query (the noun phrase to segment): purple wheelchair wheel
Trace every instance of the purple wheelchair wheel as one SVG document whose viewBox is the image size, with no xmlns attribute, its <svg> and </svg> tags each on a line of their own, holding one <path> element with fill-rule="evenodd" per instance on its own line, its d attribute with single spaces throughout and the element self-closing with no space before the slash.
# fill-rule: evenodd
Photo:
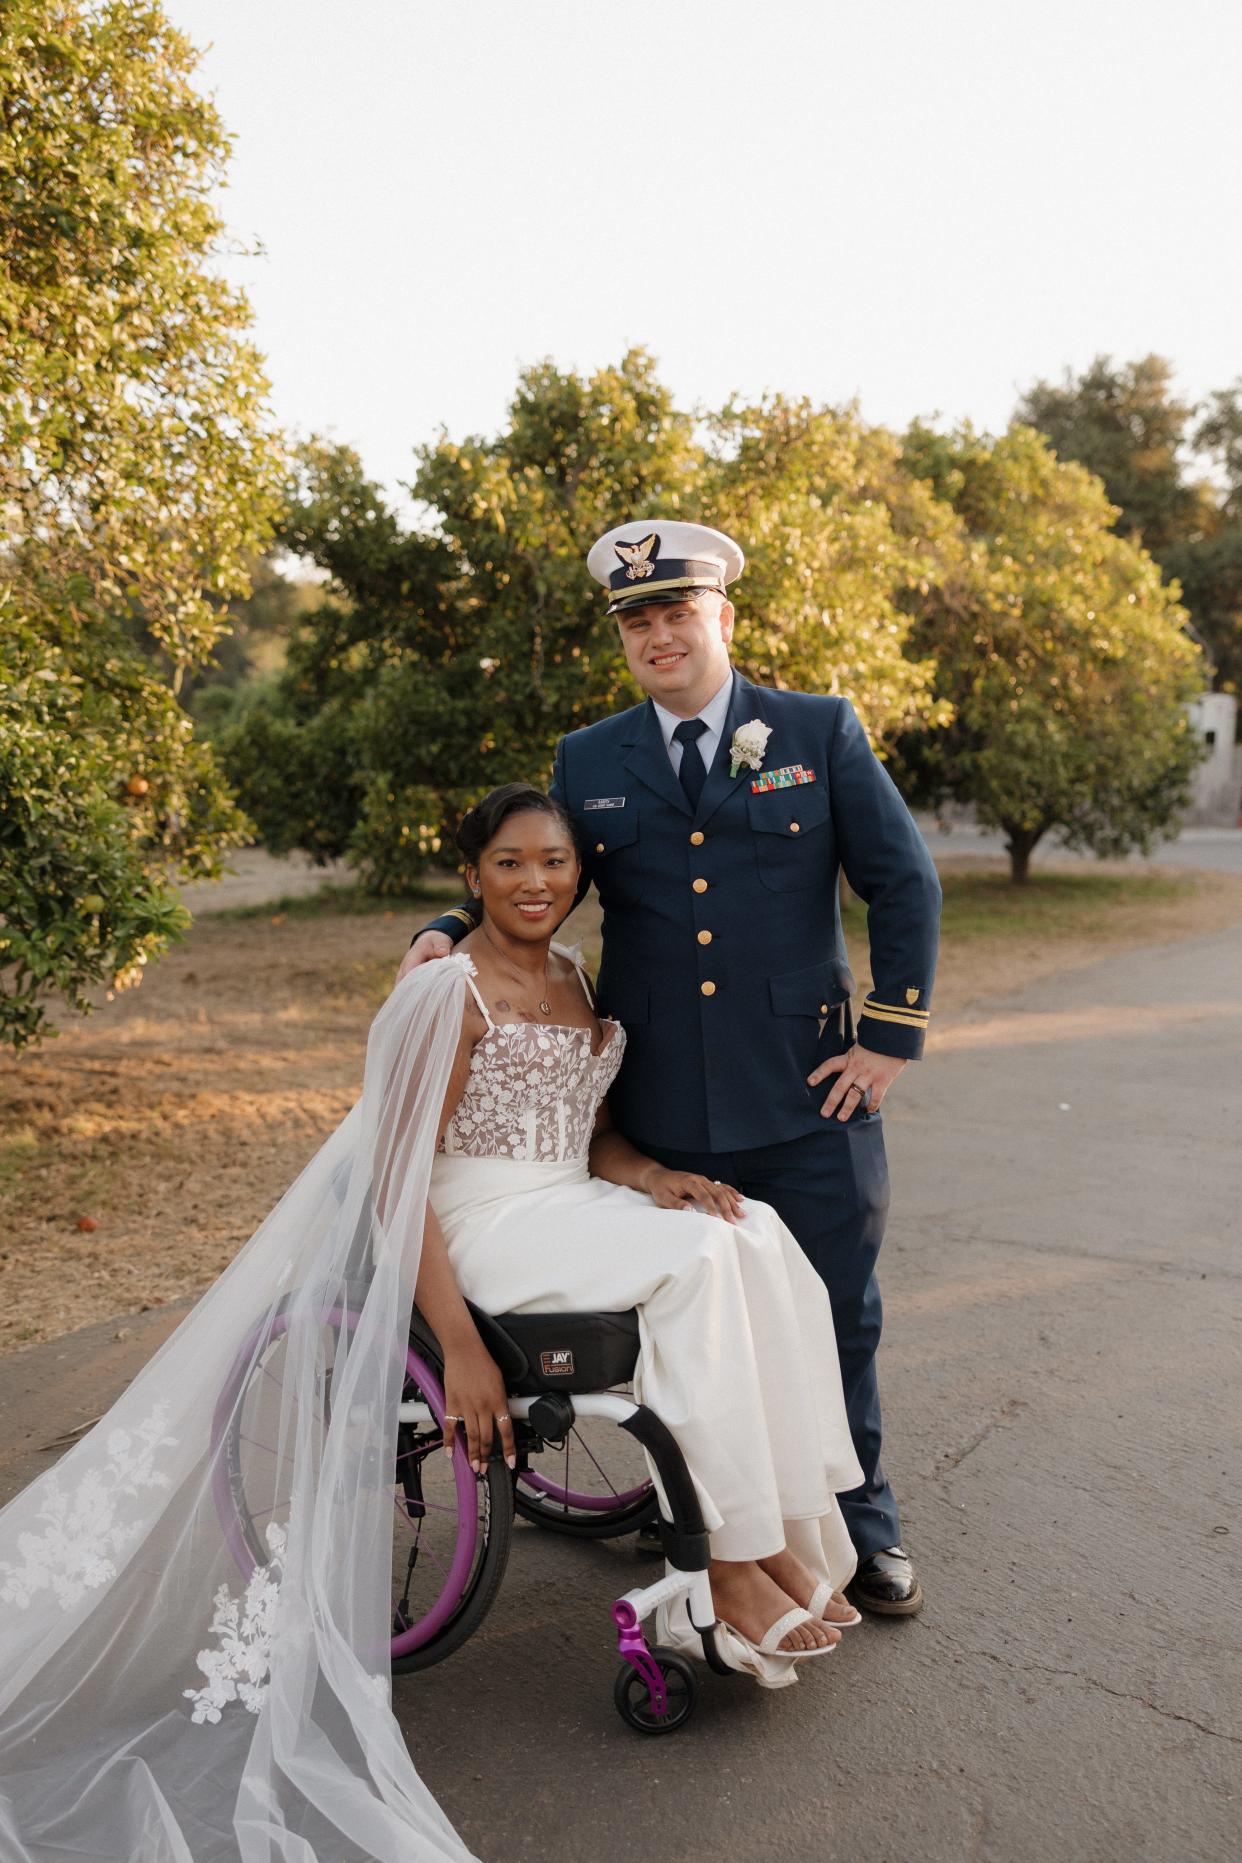
<svg viewBox="0 0 1242 1863">
<path fill-rule="evenodd" d="M 608 1539 L 635 1532 L 658 1512 L 657 1499 L 650 1479 L 635 1481 L 621 1469 L 609 1466 L 610 1458 L 623 1448 L 612 1425 L 606 1428 L 611 1448 L 594 1450 L 576 1425 L 559 1449 L 549 1444 L 545 1450 L 548 1472 L 523 1467 L 515 1478 L 514 1505 L 518 1515 L 548 1530 L 583 1539 Z"/>
<path fill-rule="evenodd" d="M 393 1478 L 393 1554 L 391 1663 L 395 1674 L 428 1667 L 456 1650 L 477 1629 L 499 1590 L 509 1551 L 513 1506 L 510 1475 L 502 1463 L 493 1462 L 484 1478 L 475 1477 L 460 1441 L 449 1458 L 443 1451 L 442 1421 L 445 1402 L 437 1364 L 409 1345 L 402 1401 L 426 1404 L 433 1420 L 427 1424 L 400 1424 Z M 218 1449 L 213 1484 L 216 1509 L 231 1554 L 244 1578 L 266 1559 L 265 1530 L 287 1507 L 288 1466 L 279 1451 L 290 1421 L 278 1419 L 276 1357 L 284 1351 L 292 1304 L 278 1311 L 270 1327 L 256 1329 L 240 1351 L 215 1407 L 212 1447 Z M 319 1316 L 324 1335 L 320 1425 L 325 1431 L 331 1414 L 332 1377 L 342 1337 L 356 1327 L 357 1310 L 334 1304 Z"/>
</svg>

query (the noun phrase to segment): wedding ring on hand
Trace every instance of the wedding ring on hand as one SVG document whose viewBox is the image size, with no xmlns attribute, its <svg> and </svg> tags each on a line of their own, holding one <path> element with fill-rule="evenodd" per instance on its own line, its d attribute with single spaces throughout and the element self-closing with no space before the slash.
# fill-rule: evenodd
<svg viewBox="0 0 1242 1863">
<path fill-rule="evenodd" d="M 851 1082 L 848 1090 L 860 1094 L 865 1095 L 870 1091 L 860 1083 L 856 1082 Z"/>
<path fill-rule="evenodd" d="M 493 1413 L 495 1421 L 501 1423 L 507 1423 L 511 1421 L 509 1413 Z"/>
</svg>

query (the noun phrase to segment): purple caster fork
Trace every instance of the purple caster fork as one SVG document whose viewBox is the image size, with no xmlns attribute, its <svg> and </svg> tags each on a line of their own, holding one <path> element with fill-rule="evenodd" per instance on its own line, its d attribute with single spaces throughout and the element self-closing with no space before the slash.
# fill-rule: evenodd
<svg viewBox="0 0 1242 1863">
<path fill-rule="evenodd" d="M 675 1651 L 662 1648 L 649 1649 L 634 1604 L 624 1597 L 613 1606 L 612 1614 L 618 1628 L 618 1648 L 623 1660 L 614 1685 L 614 1702 L 621 1717 L 633 1730 L 650 1735 L 670 1733 L 683 1726 L 692 1713 L 697 1695 L 697 1679 L 692 1663 Z"/>
</svg>

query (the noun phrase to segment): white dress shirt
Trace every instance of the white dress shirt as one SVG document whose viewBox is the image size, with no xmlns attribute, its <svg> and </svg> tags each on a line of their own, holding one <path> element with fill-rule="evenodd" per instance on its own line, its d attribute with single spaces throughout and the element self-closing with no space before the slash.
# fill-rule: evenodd
<svg viewBox="0 0 1242 1863">
<path fill-rule="evenodd" d="M 723 732 L 732 693 L 733 674 L 732 669 L 723 684 L 709 702 L 695 716 L 707 727 L 696 741 L 706 769 L 710 771 Z M 674 739 L 673 733 L 680 723 L 687 722 L 652 699 L 674 773 L 679 776 L 683 745 Z"/>
</svg>

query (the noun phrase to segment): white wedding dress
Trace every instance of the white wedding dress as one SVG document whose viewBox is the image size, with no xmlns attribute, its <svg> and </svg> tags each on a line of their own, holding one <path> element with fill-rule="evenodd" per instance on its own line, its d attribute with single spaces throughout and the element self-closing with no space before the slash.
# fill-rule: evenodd
<svg viewBox="0 0 1242 1863">
<path fill-rule="evenodd" d="M 232 1263 L 100 1422 L 0 1513 L 0 1860 L 10 1863 L 455 1863 L 470 1856 L 423 1784 L 390 1706 L 392 1482 L 409 1321 L 429 1197 L 434 1197 L 465 1292 L 487 1307 L 641 1309 L 640 1394 L 679 1436 L 718 1546 L 735 1555 L 774 1550 L 783 1538 L 838 1585 L 854 1562 L 832 1495 L 860 1479 L 846 1431 L 827 1296 L 787 1231 L 762 1204 L 735 1228 L 703 1215 L 661 1211 L 640 1194 L 589 1179 L 584 1162 L 596 1109 L 620 1061 L 625 1032 L 614 1026 L 598 1055 L 585 1029 L 489 1029 L 440 1155 L 435 1147 L 473 966 L 463 955 L 418 967 L 396 987 L 370 1029 L 361 1098 Z M 280 1497 L 264 1528 L 266 1558 L 243 1558 L 223 1524 L 237 1486 Z M 261 1389 L 270 1430 L 251 1438 L 245 1392 Z M 699 1649 L 687 1622 L 660 1625 L 660 1639 Z"/>
<path fill-rule="evenodd" d="M 432 1171 L 431 1196 L 462 1293 L 489 1313 L 638 1310 L 641 1348 L 634 1392 L 674 1434 L 696 1484 L 715 1557 L 736 1561 L 770 1556 L 786 1545 L 838 1589 L 850 1580 L 857 1561 L 835 1497 L 862 1482 L 847 1423 L 828 1294 L 789 1230 L 768 1205 L 749 1199 L 737 1224 L 706 1213 L 659 1209 L 648 1195 L 589 1176 L 587 1157 L 596 1114 L 622 1061 L 626 1031 L 609 1022 L 597 1053 L 587 1027 L 494 1023 L 472 980 L 468 983 L 488 1026 L 472 1054 L 469 1074 Z M 787 1686 L 796 1676 L 783 1658 L 761 1658 L 725 1632 L 725 1656 L 769 1686 Z M 702 1648 L 679 1604 L 658 1625 L 658 1638 L 701 1657 Z"/>
</svg>

